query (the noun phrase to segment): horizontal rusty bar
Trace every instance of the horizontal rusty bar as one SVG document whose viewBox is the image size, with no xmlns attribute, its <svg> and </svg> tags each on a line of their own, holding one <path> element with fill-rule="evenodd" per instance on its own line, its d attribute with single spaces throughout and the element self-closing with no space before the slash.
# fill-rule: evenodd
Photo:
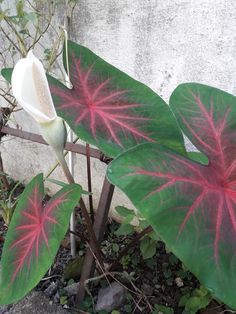
<svg viewBox="0 0 236 314">
<path fill-rule="evenodd" d="M 48 145 L 44 140 L 41 135 L 40 135 L 33 133 L 24 131 L 19 129 L 15 129 L 7 126 L 2 126 L 1 130 L 0 130 L 2 134 L 10 135 L 13 136 L 34 142 L 46 145 Z M 84 155 L 86 156 L 86 147 L 82 145 L 67 142 L 65 146 L 65 149 L 72 152 Z M 90 149 L 90 156 L 97 159 L 101 159 L 103 155 L 101 151 L 97 149 L 91 148 Z"/>
</svg>

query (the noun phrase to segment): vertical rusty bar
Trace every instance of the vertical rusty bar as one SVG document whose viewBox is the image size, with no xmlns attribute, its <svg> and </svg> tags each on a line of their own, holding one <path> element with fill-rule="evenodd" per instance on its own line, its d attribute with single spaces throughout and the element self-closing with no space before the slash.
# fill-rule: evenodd
<svg viewBox="0 0 236 314">
<path fill-rule="evenodd" d="M 86 143 L 86 153 L 87 171 L 87 176 L 88 186 L 88 190 L 90 194 L 89 195 L 89 206 L 91 218 L 91 219 L 94 224 L 94 211 L 93 204 L 92 187 L 91 169 L 90 146 L 90 145 Z"/>
<path fill-rule="evenodd" d="M 103 238 L 108 217 L 108 215 L 113 195 L 114 190 L 114 186 L 108 181 L 106 177 L 105 177 L 101 194 L 96 215 L 95 214 L 94 231 L 96 236 L 99 244 L 100 244 Z M 77 303 L 81 302 L 85 295 L 85 281 L 93 275 L 95 267 L 94 255 L 88 247 L 85 257 L 83 265 L 82 273 L 81 275 L 79 288 L 77 296 Z"/>
</svg>

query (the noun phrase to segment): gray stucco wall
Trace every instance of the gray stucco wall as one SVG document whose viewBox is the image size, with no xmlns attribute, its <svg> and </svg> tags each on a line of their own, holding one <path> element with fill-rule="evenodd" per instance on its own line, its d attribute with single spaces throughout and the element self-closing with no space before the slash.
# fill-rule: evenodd
<svg viewBox="0 0 236 314">
<path fill-rule="evenodd" d="M 236 19 L 236 0 L 230 0 L 168 0 L 164 1 L 158 0 L 138 0 L 134 1 L 126 0 L 81 0 L 76 9 L 73 16 L 71 38 L 81 44 L 85 45 L 106 60 L 135 78 L 147 84 L 168 102 L 169 97 L 174 88 L 182 82 L 193 81 L 204 83 L 223 89 L 236 95 L 235 77 L 236 63 Z M 48 147 L 31 143 L 18 139 L 12 139 L 0 145 L 2 152 L 6 171 L 16 179 L 27 180 L 40 171 L 46 173 L 54 163 L 54 157 L 48 157 Z M 93 160 L 93 187 L 97 201 L 106 167 L 97 161 Z M 25 130 L 36 131 L 37 128 L 29 116 L 21 112 L 15 115 L 16 122 Z M 77 156 L 75 169 L 78 182 L 83 182 L 85 177 L 85 157 Z M 127 203 L 126 198 L 117 191 L 113 205 Z M 64 178 L 59 168 L 55 173 L 53 177 Z M 57 186 L 50 186 L 51 191 Z"/>
</svg>

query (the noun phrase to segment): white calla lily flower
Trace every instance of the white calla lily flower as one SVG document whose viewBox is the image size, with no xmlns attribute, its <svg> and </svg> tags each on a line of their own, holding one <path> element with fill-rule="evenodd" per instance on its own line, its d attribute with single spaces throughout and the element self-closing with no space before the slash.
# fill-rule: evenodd
<svg viewBox="0 0 236 314">
<path fill-rule="evenodd" d="M 12 75 L 12 88 L 14 97 L 16 98 L 18 102 L 38 123 L 42 123 L 49 122 L 55 119 L 57 116 L 53 103 L 43 65 L 34 55 L 32 51 L 29 51 L 27 57 L 22 59 L 17 62 L 14 68 Z"/>
<path fill-rule="evenodd" d="M 63 119 L 57 116 L 52 99 L 47 79 L 43 65 L 34 55 L 32 51 L 29 51 L 26 58 L 19 60 L 14 67 L 12 75 L 12 88 L 13 94 L 20 106 L 32 116 L 39 124 L 41 133 L 46 142 L 57 152 L 63 151 L 66 138 L 66 128 Z"/>
<path fill-rule="evenodd" d="M 19 60 L 16 64 L 13 70 L 11 84 L 12 82 L 12 87 L 13 95 L 21 106 L 38 122 L 41 134 L 46 142 L 53 148 L 59 162 L 69 182 L 73 184 L 74 180 L 71 174 L 66 163 L 63 153 L 67 135 L 65 123 L 63 119 L 57 116 L 52 99 L 47 79 L 43 65 L 34 55 L 32 51 L 29 51 L 26 58 Z M 75 255 L 75 240 L 74 237 L 70 239 L 72 243 L 71 250 L 72 257 Z M 75 223 L 73 213 L 71 219 L 71 230 L 74 230 Z M 72 88 L 68 75 L 66 77 L 67 87 Z"/>
</svg>

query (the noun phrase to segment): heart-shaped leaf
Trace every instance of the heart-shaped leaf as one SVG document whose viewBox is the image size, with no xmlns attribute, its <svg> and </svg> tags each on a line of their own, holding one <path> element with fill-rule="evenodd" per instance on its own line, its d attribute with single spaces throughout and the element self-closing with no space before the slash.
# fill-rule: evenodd
<svg viewBox="0 0 236 314">
<path fill-rule="evenodd" d="M 0 286 L 0 304 L 9 304 L 17 301 L 27 294 L 30 290 L 34 288 L 52 264 L 58 249 L 68 227 L 71 213 L 78 202 L 82 191 L 81 187 L 76 184 L 68 185 L 62 189 L 57 193 L 44 206 L 42 202 L 44 195 L 43 176 L 40 174 L 33 179 L 26 187 L 19 199 L 18 203 L 13 215 L 4 245 L 1 261 Z"/>
<path fill-rule="evenodd" d="M 182 129 L 196 147 L 207 156 L 209 163 L 205 165 L 186 158 L 164 147 L 152 143 L 137 146 L 114 160 L 108 170 L 108 176 L 111 182 L 122 189 L 171 249 L 215 296 L 236 310 L 235 290 L 236 286 L 236 277 L 235 273 L 236 265 L 236 129 L 236 100 L 234 96 L 217 89 L 199 84 L 190 83 L 181 85 L 175 90 L 170 99 L 170 105 Z"/>
<path fill-rule="evenodd" d="M 133 79 L 113 66 L 103 60 L 88 49 L 73 42 L 68 41 L 69 61 L 69 71 L 73 89 L 68 89 L 53 78 L 49 78 L 50 87 L 58 114 L 63 117 L 78 136 L 85 141 L 98 147 L 106 154 L 112 157 L 140 143 L 149 142 L 157 142 L 168 146 L 182 153 L 185 151 L 181 132 L 170 109 L 167 105 L 158 95 L 145 85 Z M 64 63 L 66 68 L 65 52 L 64 54 Z"/>
</svg>

